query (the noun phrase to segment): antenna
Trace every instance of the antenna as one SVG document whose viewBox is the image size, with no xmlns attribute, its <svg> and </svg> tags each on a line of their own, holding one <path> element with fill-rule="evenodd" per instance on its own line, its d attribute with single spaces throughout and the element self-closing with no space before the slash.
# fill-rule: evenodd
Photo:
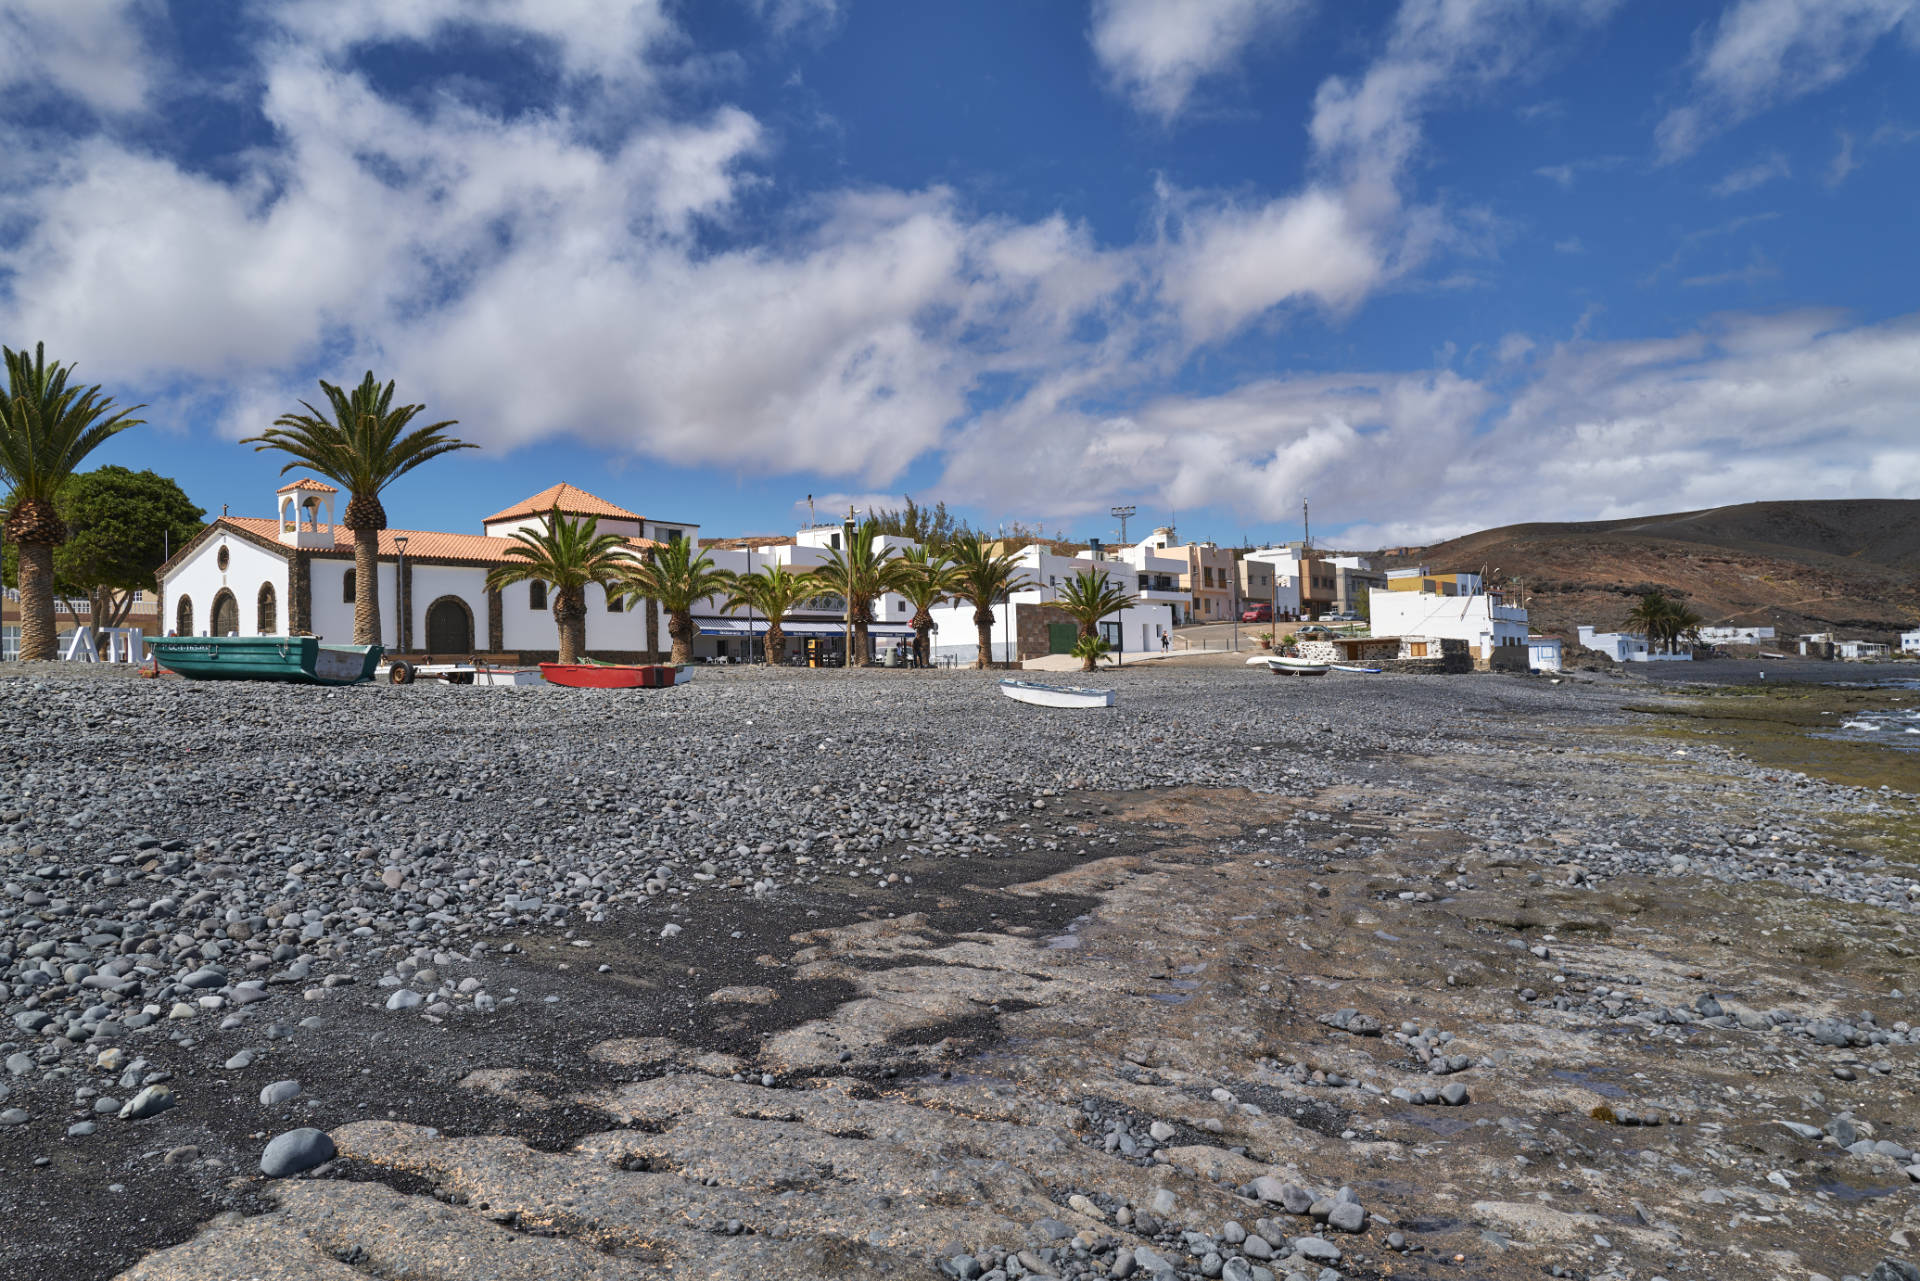
<svg viewBox="0 0 1920 1281">
<path fill-rule="evenodd" d="M 1311 545 L 1310 518 L 1309 501 L 1303 498 L 1303 549 L 1309 549 Z"/>
<path fill-rule="evenodd" d="M 817 524 L 813 496 L 810 492 L 806 497 L 809 508 L 809 526 L 810 528 Z"/>
<path fill-rule="evenodd" d="M 1136 514 L 1136 507 L 1132 505 L 1121 505 L 1110 508 L 1110 514 L 1118 519 L 1120 523 L 1119 540 L 1123 545 L 1127 542 L 1126 531 L 1126 523 L 1128 518 Z"/>
</svg>

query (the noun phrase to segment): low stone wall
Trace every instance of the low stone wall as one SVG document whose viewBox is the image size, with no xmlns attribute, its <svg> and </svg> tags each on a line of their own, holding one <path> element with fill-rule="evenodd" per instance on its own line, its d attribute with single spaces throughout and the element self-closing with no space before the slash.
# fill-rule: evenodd
<svg viewBox="0 0 1920 1281">
<path fill-rule="evenodd" d="M 1473 671 L 1475 666 L 1472 649 L 1462 640 L 1414 637 L 1339 641 L 1309 640 L 1297 642 L 1295 656 L 1308 661 L 1332 663 L 1359 662 L 1398 674 L 1460 674 Z M 1414 645 L 1424 646 L 1427 652 L 1421 657 L 1413 657 Z M 1524 666 L 1525 652 L 1523 647 L 1521 654 Z"/>
<path fill-rule="evenodd" d="M 1526 645 L 1495 645 L 1488 648 L 1488 656 L 1484 664 L 1486 670 L 1501 672 L 1525 674 L 1531 671 L 1529 649 Z"/>
</svg>

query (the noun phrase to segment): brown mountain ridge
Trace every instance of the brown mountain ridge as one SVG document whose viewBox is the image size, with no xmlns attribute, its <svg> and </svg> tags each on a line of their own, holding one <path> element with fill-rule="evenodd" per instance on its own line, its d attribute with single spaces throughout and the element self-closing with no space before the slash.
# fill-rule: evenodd
<svg viewBox="0 0 1920 1281">
<path fill-rule="evenodd" d="M 1610 629 L 1622 626 L 1639 593 L 1655 587 L 1683 599 L 1710 624 L 1774 625 L 1782 636 L 1831 630 L 1847 638 L 1891 640 L 1895 633 L 1920 625 L 1920 500 L 1864 499 L 1761 502 L 1609 521 L 1522 524 L 1487 530 L 1386 559 L 1388 568 L 1422 564 L 1433 569 L 1485 571 L 1493 582 L 1524 597 L 1534 631 L 1571 636 L 1580 623 Z"/>
</svg>

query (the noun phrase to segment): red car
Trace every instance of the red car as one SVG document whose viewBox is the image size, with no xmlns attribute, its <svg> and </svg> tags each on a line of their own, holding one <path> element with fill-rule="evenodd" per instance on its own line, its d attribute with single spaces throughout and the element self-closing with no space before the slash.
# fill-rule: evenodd
<svg viewBox="0 0 1920 1281">
<path fill-rule="evenodd" d="M 1246 623 L 1271 622 L 1273 618 L 1273 610 L 1271 604 L 1259 604 L 1247 608 L 1241 616 L 1241 621 Z"/>
</svg>

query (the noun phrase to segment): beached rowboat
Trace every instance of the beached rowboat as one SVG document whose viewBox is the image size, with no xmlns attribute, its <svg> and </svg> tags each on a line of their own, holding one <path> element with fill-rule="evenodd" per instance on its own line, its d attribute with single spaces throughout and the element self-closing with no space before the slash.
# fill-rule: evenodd
<svg viewBox="0 0 1920 1281">
<path fill-rule="evenodd" d="M 146 642 L 161 667 L 193 680 L 254 680 L 340 686 L 372 679 L 384 650 L 382 646 L 322 645 L 316 636 L 211 637 L 148 637 Z"/>
<path fill-rule="evenodd" d="M 1379 667 L 1347 663 L 1335 663 L 1330 665 L 1331 670 L 1348 673 L 1363 674 L 1380 674 L 1383 669 Z"/>
<path fill-rule="evenodd" d="M 615 689 L 668 687 L 675 683 L 677 669 L 671 665 L 625 664 L 566 664 L 542 662 L 539 666 L 541 674 L 548 683 L 569 687 Z"/>
<path fill-rule="evenodd" d="M 1056 686 L 1017 680 L 1001 680 L 1000 691 L 1006 697 L 1035 705 L 1064 708 L 1088 708 L 1112 706 L 1115 700 L 1115 692 L 1111 689 L 1098 689 Z"/>
<path fill-rule="evenodd" d="M 1324 674 L 1330 670 L 1330 664 L 1294 658 L 1275 657 L 1268 660 L 1269 670 L 1275 674 L 1308 676 Z"/>
</svg>

